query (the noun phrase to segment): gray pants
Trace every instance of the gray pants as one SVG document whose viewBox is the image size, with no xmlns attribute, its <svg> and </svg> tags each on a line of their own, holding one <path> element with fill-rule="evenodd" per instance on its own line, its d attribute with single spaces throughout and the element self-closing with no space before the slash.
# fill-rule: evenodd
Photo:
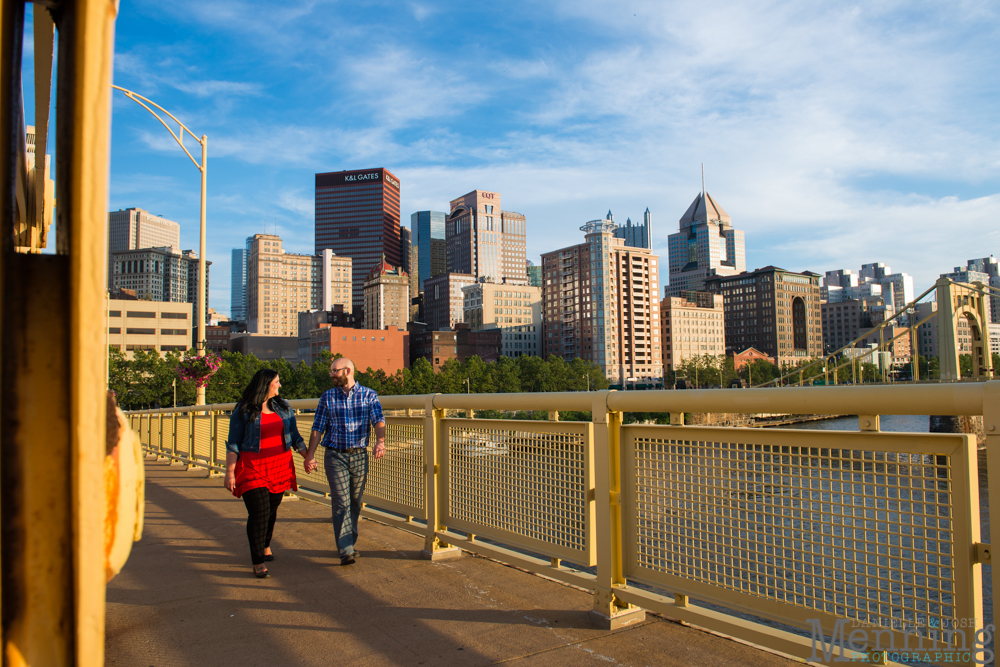
<svg viewBox="0 0 1000 667">
<path fill-rule="evenodd" d="M 367 448 L 360 448 L 348 450 L 338 450 L 331 448 L 326 448 L 324 459 L 325 470 L 331 492 L 332 520 L 335 537 L 340 557 L 344 557 L 354 553 L 354 547 L 358 534 L 358 524 L 361 508 L 361 500 L 365 487 L 368 465 Z"/>
</svg>

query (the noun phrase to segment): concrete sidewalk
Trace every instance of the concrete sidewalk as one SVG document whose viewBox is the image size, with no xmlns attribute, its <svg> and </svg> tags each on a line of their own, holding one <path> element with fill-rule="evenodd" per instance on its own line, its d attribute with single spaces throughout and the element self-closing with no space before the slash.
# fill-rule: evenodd
<svg viewBox="0 0 1000 667">
<path fill-rule="evenodd" d="M 419 559 L 422 538 L 370 521 L 363 521 L 358 547 L 363 555 L 354 566 L 341 567 L 334 551 L 328 507 L 307 501 L 285 501 L 279 511 L 272 548 L 277 559 L 268 565 L 272 577 L 260 581 L 252 576 L 246 537 L 244 504 L 223 489 L 221 479 L 149 458 L 146 465 L 147 493 L 145 534 L 121 573 L 107 586 L 107 664 L 122 667 L 340 665 L 508 665 L 520 667 L 539 665 L 791 665 L 794 661 L 647 614 L 646 622 L 611 632 L 594 628 L 586 619 L 593 602 L 589 594 L 468 553 L 456 560 L 434 563 Z"/>
</svg>

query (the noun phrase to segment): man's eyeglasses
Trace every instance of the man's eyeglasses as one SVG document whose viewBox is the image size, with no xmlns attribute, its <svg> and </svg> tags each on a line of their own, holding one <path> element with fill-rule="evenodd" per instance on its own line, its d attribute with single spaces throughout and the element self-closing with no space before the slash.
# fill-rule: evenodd
<svg viewBox="0 0 1000 667">
<path fill-rule="evenodd" d="M 337 374 L 341 372 L 342 371 L 347 371 L 350 369 L 347 367 L 343 367 L 345 368 L 331 369 L 331 374 Z"/>
</svg>

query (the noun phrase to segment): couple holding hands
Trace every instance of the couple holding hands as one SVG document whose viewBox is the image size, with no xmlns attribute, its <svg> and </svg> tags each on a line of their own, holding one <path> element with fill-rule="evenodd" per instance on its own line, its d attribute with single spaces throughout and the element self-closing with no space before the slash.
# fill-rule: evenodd
<svg viewBox="0 0 1000 667">
<path fill-rule="evenodd" d="M 298 430 L 294 412 L 286 401 L 278 395 L 281 384 L 277 371 L 262 369 L 255 374 L 232 413 L 227 441 L 225 487 L 245 503 L 249 515 L 246 526 L 254 575 L 260 578 L 269 577 L 266 563 L 275 560 L 270 545 L 278 508 L 285 492 L 297 488 L 292 448 L 303 456 L 305 472 L 309 473 L 320 467 L 313 455 L 319 445 L 324 447 L 323 463 L 330 488 L 334 533 L 341 565 L 351 565 L 359 555 L 355 548 L 360 513 L 368 466 L 367 442 L 371 429 L 375 432 L 374 459 L 380 459 L 385 454 L 385 422 L 377 393 L 356 383 L 354 363 L 340 357 L 332 362 L 330 372 L 335 386 L 321 395 L 307 446 Z"/>
</svg>

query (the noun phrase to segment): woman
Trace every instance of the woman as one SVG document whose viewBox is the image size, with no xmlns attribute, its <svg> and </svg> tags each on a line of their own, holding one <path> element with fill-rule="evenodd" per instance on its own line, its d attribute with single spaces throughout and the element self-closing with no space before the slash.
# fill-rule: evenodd
<svg viewBox="0 0 1000 667">
<path fill-rule="evenodd" d="M 305 456 L 307 447 L 297 428 L 295 416 L 288 403 L 278 396 L 280 385 L 278 372 L 264 368 L 255 374 L 232 413 L 227 441 L 225 487 L 237 497 L 242 498 L 248 510 L 247 531 L 254 574 L 259 578 L 269 577 L 265 562 L 274 560 L 270 546 L 277 510 L 285 491 L 297 489 L 295 472 L 291 449 L 295 449 Z"/>
</svg>

